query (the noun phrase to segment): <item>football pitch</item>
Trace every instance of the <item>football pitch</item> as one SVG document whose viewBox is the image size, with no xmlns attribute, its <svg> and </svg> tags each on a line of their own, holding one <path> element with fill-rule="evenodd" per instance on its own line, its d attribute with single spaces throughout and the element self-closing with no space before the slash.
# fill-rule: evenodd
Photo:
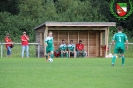
<svg viewBox="0 0 133 88">
<path fill-rule="evenodd" d="M 19 58 L 1 58 L 0 61 L 0 88 L 133 88 L 133 59 L 131 58 L 126 58 L 125 66 L 121 66 L 121 60 L 120 58 L 116 59 L 116 61 L 115 66 L 111 66 L 111 59 L 99 58 L 88 58 L 90 59 L 84 58 L 55 58 L 53 62 L 45 62 L 45 58 L 28 58 L 30 59 L 24 58 L 25 59 Z"/>
</svg>

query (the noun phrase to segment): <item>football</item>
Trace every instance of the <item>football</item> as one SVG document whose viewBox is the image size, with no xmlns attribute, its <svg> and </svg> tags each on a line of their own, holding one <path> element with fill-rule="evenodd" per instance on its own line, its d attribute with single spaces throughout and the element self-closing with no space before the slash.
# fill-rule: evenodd
<svg viewBox="0 0 133 88">
<path fill-rule="evenodd" d="M 48 59 L 49 62 L 53 62 L 53 59 L 51 58 Z"/>
</svg>

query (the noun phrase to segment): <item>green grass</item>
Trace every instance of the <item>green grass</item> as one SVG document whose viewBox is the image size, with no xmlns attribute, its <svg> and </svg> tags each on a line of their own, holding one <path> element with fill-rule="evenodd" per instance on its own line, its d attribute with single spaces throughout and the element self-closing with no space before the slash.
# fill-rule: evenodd
<svg viewBox="0 0 133 88">
<path fill-rule="evenodd" d="M 51 62 L 45 62 L 45 59 L 41 58 L 40 59 L 36 58 L 29 58 L 31 59 L 23 58 L 25 59 L 19 58 L 4 58 L 0 59 L 0 88 L 132 88 L 133 86 L 133 59 L 131 58 L 126 58 L 126 61 L 125 66 L 121 66 L 121 59 L 118 58 L 114 67 L 111 66 L 111 59 L 99 58 L 88 58 L 90 59 L 76 58 L 77 59 L 71 58 L 68 59 L 64 58 L 56 58 L 55 57 L 54 62 L 50 63 Z"/>
</svg>

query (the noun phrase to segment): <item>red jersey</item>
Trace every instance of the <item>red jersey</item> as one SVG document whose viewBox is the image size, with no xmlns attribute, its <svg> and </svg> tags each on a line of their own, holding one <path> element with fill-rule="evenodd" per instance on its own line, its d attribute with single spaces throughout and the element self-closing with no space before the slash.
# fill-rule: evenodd
<svg viewBox="0 0 133 88">
<path fill-rule="evenodd" d="M 84 45 L 79 43 L 80 44 L 76 44 L 76 49 L 80 51 L 84 49 Z"/>
<path fill-rule="evenodd" d="M 8 37 L 5 37 L 4 41 L 5 39 L 5 43 L 8 43 L 13 41 Z M 13 45 L 11 44 L 6 44 L 6 48 L 9 46 Z"/>
<path fill-rule="evenodd" d="M 26 36 L 21 36 L 22 45 L 28 45 L 28 40 L 26 38 L 26 37 L 29 38 L 28 36 L 24 37 Z M 22 41 L 22 39 L 25 40 L 27 41 L 23 41 Z"/>
</svg>

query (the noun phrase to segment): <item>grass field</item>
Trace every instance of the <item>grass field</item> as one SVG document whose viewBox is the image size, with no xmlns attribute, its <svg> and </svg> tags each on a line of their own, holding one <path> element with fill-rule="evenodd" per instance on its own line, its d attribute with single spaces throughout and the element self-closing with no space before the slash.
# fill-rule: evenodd
<svg viewBox="0 0 133 88">
<path fill-rule="evenodd" d="M 133 88 L 133 59 L 131 58 L 126 58 L 126 61 L 125 66 L 121 66 L 121 59 L 118 58 L 114 67 L 112 66 L 111 65 L 111 59 L 99 58 L 88 58 L 90 59 L 76 58 L 77 59 L 72 58 L 66 59 L 68 58 L 60 58 L 54 59 L 54 62 L 45 62 L 45 59 L 41 58 L 40 59 L 36 58 L 28 58 L 30 59 L 24 58 L 25 59 L 19 58 L 1 58 L 0 61 L 0 88 Z"/>
</svg>

